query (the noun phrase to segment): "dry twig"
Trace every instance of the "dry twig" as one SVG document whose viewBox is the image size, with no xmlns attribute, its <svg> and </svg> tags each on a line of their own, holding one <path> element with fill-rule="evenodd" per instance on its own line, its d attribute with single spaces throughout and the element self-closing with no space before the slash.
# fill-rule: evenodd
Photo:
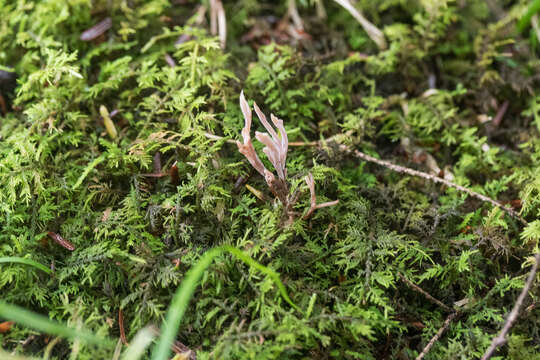
<svg viewBox="0 0 540 360">
<path fill-rule="evenodd" d="M 358 150 L 352 150 L 345 145 L 340 145 L 339 149 L 345 152 L 350 153 L 357 157 L 366 161 L 372 162 L 396 172 L 423 178 L 438 183 L 440 183 L 466 193 L 470 196 L 491 204 L 501 209 L 520 221 L 522 224 L 527 225 L 527 222 L 516 212 L 512 209 L 506 207 L 502 204 L 488 197 L 473 191 L 460 185 L 454 183 L 442 178 L 423 172 L 391 163 L 387 161 L 378 159 L 364 153 Z"/>
<path fill-rule="evenodd" d="M 1 115 L 6 115 L 8 110 L 7 109 L 7 105 L 5 100 L 1 93 L 0 96 L 0 107 Z"/>
<path fill-rule="evenodd" d="M 540 30 L 539 19 L 538 14 L 536 14 L 532 16 L 531 21 L 532 28 L 533 28 L 536 34 L 537 39 L 540 39 Z"/>
<path fill-rule="evenodd" d="M 487 360 L 491 358 L 494 354 L 497 348 L 498 347 L 506 343 L 506 337 L 517 318 L 523 302 L 535 279 L 537 270 L 540 262 L 540 252 L 535 255 L 535 262 L 532 267 L 530 271 L 526 282 L 514 306 L 509 314 L 501 331 L 498 336 L 493 339 L 492 342 L 480 360 Z"/>
<path fill-rule="evenodd" d="M 446 311 L 449 312 L 454 312 L 454 310 L 448 306 L 443 303 L 439 300 L 435 298 L 417 285 L 412 282 L 400 273 L 398 273 L 398 275 L 402 281 L 406 283 L 409 287 L 425 296 L 428 300 L 442 308 Z"/>
<path fill-rule="evenodd" d="M 85 31 L 80 35 L 80 39 L 83 41 L 90 41 L 95 39 L 102 35 L 108 30 L 112 27 L 112 20 L 110 17 L 106 17 L 105 19 Z"/>
<path fill-rule="evenodd" d="M 317 204 L 316 200 L 315 185 L 313 176 L 310 172 L 305 178 L 307 184 L 310 191 L 310 208 L 306 214 L 304 215 L 303 219 L 306 220 L 313 214 L 315 210 L 326 207 L 337 205 L 340 201 L 338 200 Z"/>
<path fill-rule="evenodd" d="M 416 360 L 420 360 L 423 359 L 426 354 L 430 351 L 432 347 L 435 343 L 442 335 L 446 330 L 450 324 L 459 314 L 460 313 L 454 312 L 448 316 L 443 324 L 443 325 L 438 331 L 431 339 L 421 352 L 416 358 Z"/>
<path fill-rule="evenodd" d="M 501 123 L 507 110 L 509 105 L 509 101 L 507 99 L 501 106 L 498 110 L 495 116 L 492 121 L 493 126 L 498 127 Z"/>
<path fill-rule="evenodd" d="M 371 39 L 376 43 L 379 49 L 383 50 L 387 48 L 386 40 L 382 31 L 378 29 L 375 25 L 370 22 L 351 4 L 349 0 L 333 0 L 347 10 L 360 24 L 366 32 Z"/>
<path fill-rule="evenodd" d="M 298 10 L 296 4 L 296 0 L 289 0 L 288 5 L 288 14 L 297 30 L 304 30 L 304 27 L 303 22 L 298 12 Z"/>
</svg>

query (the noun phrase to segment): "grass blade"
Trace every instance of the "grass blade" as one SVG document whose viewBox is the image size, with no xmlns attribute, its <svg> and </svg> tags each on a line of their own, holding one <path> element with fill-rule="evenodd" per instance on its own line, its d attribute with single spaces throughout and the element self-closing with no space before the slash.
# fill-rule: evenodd
<svg viewBox="0 0 540 360">
<path fill-rule="evenodd" d="M 519 21 L 517 25 L 518 29 L 520 32 L 524 31 L 526 27 L 528 27 L 531 21 L 531 19 L 536 13 L 540 12 L 540 0 L 535 0 L 533 1 L 532 1 L 528 8 L 526 12 L 523 16 Z"/>
<path fill-rule="evenodd" d="M 71 339 L 78 339 L 86 343 L 102 345 L 109 342 L 108 339 L 97 336 L 90 332 L 85 330 L 71 328 L 58 322 L 51 320 L 44 316 L 27 310 L 17 306 L 0 301 L 0 317 L 37 330 L 49 334 Z"/>
<path fill-rule="evenodd" d="M 283 299 L 297 311 L 302 312 L 302 310 L 292 301 L 288 295 L 285 287 L 279 278 L 279 274 L 270 268 L 266 267 L 254 260 L 250 257 L 240 250 L 231 246 L 223 246 L 222 248 L 230 253 L 250 266 L 258 270 L 272 279 L 278 288 Z"/>
<path fill-rule="evenodd" d="M 139 331 L 131 342 L 129 346 L 124 353 L 121 360 L 139 360 L 144 354 L 146 350 L 151 343 L 154 337 L 154 333 L 150 327 L 145 327 Z"/>
<path fill-rule="evenodd" d="M 20 355 L 13 355 L 4 351 L 0 349 L 0 359 L 7 360 L 37 360 L 38 358 L 31 357 L 27 357 Z"/>
<path fill-rule="evenodd" d="M 202 276 L 212 262 L 214 258 L 225 252 L 230 253 L 250 266 L 260 271 L 271 278 L 277 286 L 282 297 L 296 310 L 301 311 L 292 301 L 288 295 L 284 286 L 280 280 L 278 273 L 264 266 L 251 258 L 240 250 L 230 246 L 222 246 L 210 250 L 203 254 L 199 260 L 187 273 L 185 278 L 180 285 L 176 292 L 170 305 L 164 322 L 162 328 L 162 334 L 153 351 L 152 360 L 166 360 L 170 353 L 170 349 L 178 330 L 178 328 L 189 303 Z"/>
<path fill-rule="evenodd" d="M 15 257 L 0 257 L 0 263 L 19 263 L 29 265 L 41 270 L 51 275 L 52 271 L 52 270 L 45 266 L 37 262 L 27 258 Z"/>
</svg>

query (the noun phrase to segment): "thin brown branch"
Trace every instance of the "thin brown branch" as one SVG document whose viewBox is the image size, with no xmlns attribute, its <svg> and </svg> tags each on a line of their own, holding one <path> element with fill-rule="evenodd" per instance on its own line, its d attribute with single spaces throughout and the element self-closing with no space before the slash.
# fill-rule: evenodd
<svg viewBox="0 0 540 360">
<path fill-rule="evenodd" d="M 218 1 L 217 6 L 218 4 L 217 15 L 218 27 L 218 31 L 220 42 L 221 48 L 224 49 L 226 45 L 227 32 L 226 17 L 225 11 L 223 5 L 222 1 Z"/>
<path fill-rule="evenodd" d="M 454 312 L 454 310 L 437 299 L 421 288 L 420 287 L 409 280 L 404 276 L 400 273 L 398 273 L 398 275 L 402 281 L 406 283 L 409 287 L 418 292 L 428 299 L 428 300 L 442 308 L 446 311 L 449 312 Z"/>
<path fill-rule="evenodd" d="M 113 23 L 111 18 L 110 17 L 106 17 L 105 19 L 93 26 L 89 29 L 83 32 L 80 36 L 80 40 L 85 41 L 90 41 L 95 39 L 102 35 L 108 30 L 112 27 Z"/>
<path fill-rule="evenodd" d="M 6 115 L 8 110 L 7 109 L 7 105 L 5 100 L 1 93 L 0 94 L 0 107 L 1 115 Z"/>
<path fill-rule="evenodd" d="M 210 0 L 210 30 L 212 35 L 218 35 L 220 40 L 221 49 L 225 48 L 226 42 L 226 17 L 224 9 L 221 0 Z"/>
<path fill-rule="evenodd" d="M 333 206 L 338 204 L 339 200 L 332 201 L 323 203 L 317 204 L 315 189 L 315 185 L 313 176 L 310 172 L 305 178 L 307 184 L 310 191 L 310 207 L 308 211 L 304 216 L 303 219 L 306 220 L 310 218 L 314 211 L 321 208 Z"/>
<path fill-rule="evenodd" d="M 316 13 L 318 18 L 321 19 L 325 19 L 327 18 L 327 14 L 324 6 L 322 2 L 322 0 L 316 0 Z"/>
<path fill-rule="evenodd" d="M 354 156 L 366 161 L 372 162 L 399 173 L 404 173 L 413 176 L 419 177 L 438 183 L 440 183 L 466 193 L 470 196 L 491 204 L 496 207 L 497 207 L 506 212 L 513 217 L 519 220 L 522 224 L 527 225 L 527 222 L 516 212 L 512 209 L 506 207 L 502 204 L 488 197 L 473 191 L 460 185 L 454 183 L 442 178 L 426 173 L 391 163 L 387 161 L 378 159 L 357 150 L 352 150 L 345 145 L 340 145 L 339 149 L 345 152 L 352 153 Z"/>
<path fill-rule="evenodd" d="M 524 300 L 528 293 L 531 287 L 534 282 L 540 261 L 540 252 L 535 255 L 535 262 L 532 267 L 530 271 L 526 282 L 514 306 L 509 314 L 501 331 L 498 336 L 493 339 L 492 342 L 484 354 L 481 360 L 487 360 L 491 358 L 494 354 L 497 348 L 502 345 L 506 343 L 506 337 L 511 328 L 516 320 L 518 316 Z"/>
<path fill-rule="evenodd" d="M 416 358 L 416 360 L 420 360 L 424 358 L 431 349 L 435 343 L 442 335 L 446 330 L 451 323 L 459 314 L 460 313 L 454 312 L 449 315 L 446 319 L 442 326 L 438 331 L 431 339 L 421 352 Z"/>
</svg>

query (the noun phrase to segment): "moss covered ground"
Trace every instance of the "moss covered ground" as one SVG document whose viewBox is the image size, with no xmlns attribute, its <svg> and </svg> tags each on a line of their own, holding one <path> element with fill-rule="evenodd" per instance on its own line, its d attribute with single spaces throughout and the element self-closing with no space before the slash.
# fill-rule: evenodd
<svg viewBox="0 0 540 360">
<path fill-rule="evenodd" d="M 0 358 L 12 359 L 248 359 L 480 359 L 500 330 L 528 280 L 540 239 L 540 55 L 538 15 L 539 1 L 505 0 L 258 1 L 138 0 L 0 0 Z M 533 273 L 512 328 L 491 359 L 540 359 L 540 293 L 537 276 Z M 269 119 L 271 113 L 283 120 L 283 129 L 272 139 L 254 133 L 267 131 L 253 112 L 250 149 L 242 130 L 255 102 Z M 286 134 L 289 144 L 285 164 L 279 156 Z M 251 149 L 258 153 L 262 166 L 243 155 Z M 359 22 L 355 12 L 372 23 L 373 28 Z M 241 90 L 248 101 L 241 108 Z"/>
</svg>

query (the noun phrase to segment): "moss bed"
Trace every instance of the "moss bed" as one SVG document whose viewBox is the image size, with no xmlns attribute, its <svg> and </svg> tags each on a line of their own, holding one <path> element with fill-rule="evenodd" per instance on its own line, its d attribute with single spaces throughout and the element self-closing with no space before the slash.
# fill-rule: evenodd
<svg viewBox="0 0 540 360">
<path fill-rule="evenodd" d="M 169 331 L 176 359 L 479 359 L 502 328 L 527 280 L 540 239 L 540 78 L 538 1 L 482 0 L 357 0 L 353 5 L 381 34 L 369 33 L 339 1 L 296 0 L 296 12 L 289 1 L 101 0 L 0 0 L 0 348 L 1 359 L 116 359 L 159 358 L 149 336 L 159 343 Z M 271 113 L 282 119 L 289 143 L 285 184 L 292 203 L 284 205 L 239 149 L 245 119 L 239 102 L 242 89 L 250 108 L 256 102 L 268 117 Z M 536 274 L 506 340 L 491 359 L 540 359 L 540 292 Z M 266 131 L 253 112 L 251 136 L 264 168 L 275 170 L 253 133 Z M 340 201 L 310 212 L 309 174 L 313 175 L 316 203 Z M 185 308 L 179 328 L 164 320 Z M 187 297 L 174 297 L 179 287 Z"/>
</svg>

